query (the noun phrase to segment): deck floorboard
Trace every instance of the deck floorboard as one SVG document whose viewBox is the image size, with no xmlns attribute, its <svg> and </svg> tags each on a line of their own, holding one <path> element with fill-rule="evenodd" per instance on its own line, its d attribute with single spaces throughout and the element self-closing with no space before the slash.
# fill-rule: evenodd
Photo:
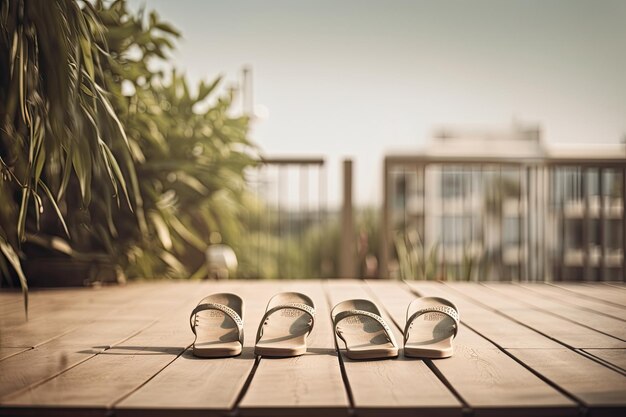
<svg viewBox="0 0 626 417">
<path fill-rule="evenodd" d="M 28 322 L 25 318 L 20 292 L 0 292 L 0 415 L 9 416 L 225 416 L 408 416 L 413 415 L 490 417 L 499 415 L 524 416 L 620 416 L 626 414 L 626 293 L 621 283 L 549 284 L 458 283 L 334 280 L 279 281 L 159 282 L 95 289 L 33 290 Z M 335 338 L 329 313 L 334 303 L 351 298 L 368 298 L 378 304 L 401 344 L 407 304 L 418 295 L 443 296 L 458 304 L 462 322 L 452 359 L 424 360 L 405 358 L 401 352 L 396 360 L 350 361 Z M 317 303 L 316 325 L 308 340 L 309 351 L 301 357 L 281 359 L 254 357 L 254 335 L 270 296 L 281 291 L 299 291 L 307 294 Z M 238 358 L 200 359 L 191 355 L 192 334 L 188 327 L 188 313 L 202 297 L 215 292 L 237 292 L 244 300 L 244 351 Z"/>
</svg>

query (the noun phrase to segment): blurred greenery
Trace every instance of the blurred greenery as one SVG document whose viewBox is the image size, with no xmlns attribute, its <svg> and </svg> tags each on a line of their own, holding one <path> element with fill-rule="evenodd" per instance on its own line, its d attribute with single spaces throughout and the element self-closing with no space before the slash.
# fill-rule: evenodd
<svg viewBox="0 0 626 417">
<path fill-rule="evenodd" d="M 245 204 L 248 210 L 244 226 L 244 238 L 234 240 L 230 242 L 235 250 L 239 259 L 238 278 L 264 278 L 269 279 L 292 278 L 333 278 L 339 276 L 340 218 L 340 213 L 335 211 L 315 213 L 308 213 L 283 211 L 279 214 L 275 209 L 267 207 L 262 201 L 251 199 Z M 355 209 L 355 228 L 354 245 L 357 250 L 356 269 L 357 277 L 377 277 L 376 258 L 379 250 L 378 243 L 380 211 L 373 208 Z"/>
<path fill-rule="evenodd" d="M 17 275 L 24 290 L 27 284 L 22 268 L 25 262 L 32 263 L 37 257 L 62 256 L 73 260 L 106 257 L 112 265 L 120 265 L 129 277 L 187 277 L 203 268 L 204 254 L 211 232 L 217 230 L 230 240 L 241 234 L 241 215 L 245 193 L 244 169 L 254 165 L 256 150 L 247 139 L 249 118 L 235 114 L 231 104 L 236 91 L 224 89 L 220 78 L 193 88 L 175 71 L 165 74 L 155 68 L 167 65 L 167 53 L 172 50 L 178 31 L 153 12 L 146 16 L 143 10 L 133 13 L 123 0 L 93 3 L 64 0 L 41 2 L 10 0 L 1 3 L 0 65 L 11 70 L 0 73 L 0 193 L 3 203 L 0 208 L 0 271 L 5 281 Z"/>
<path fill-rule="evenodd" d="M 21 247 L 29 231 L 35 232 L 50 219 L 41 217 L 52 215 L 58 224 L 59 231 L 66 236 L 72 236 L 66 221 L 71 210 L 83 210 L 90 205 L 92 184 L 97 178 L 99 189 L 111 199 L 108 209 L 127 202 L 127 183 L 111 150 L 113 143 L 118 143 L 118 153 L 128 153 L 127 138 L 102 84 L 101 53 L 97 40 L 102 39 L 104 29 L 93 6 L 87 1 L 81 9 L 76 1 L 58 0 L 43 2 L 9 0 L 0 3 L 0 93 L 0 193 L 2 200 L 0 207 L 0 273 L 7 278 L 13 269 L 26 295 L 27 283 L 20 263 Z M 78 185 L 78 196 L 68 196 L 70 181 Z"/>
<path fill-rule="evenodd" d="M 397 278 L 405 280 L 428 280 L 445 279 L 445 270 L 440 272 L 439 263 L 439 242 L 427 249 L 424 246 L 423 239 L 417 231 L 410 230 L 405 233 L 397 233 L 394 239 L 394 244 L 398 263 Z"/>
<path fill-rule="evenodd" d="M 225 85 L 221 77 L 191 87 L 182 74 L 172 69 L 169 56 L 181 34 L 155 12 L 131 11 L 125 0 L 82 2 L 74 0 L 54 0 L 47 3 L 11 0 L 1 3 L 0 61 L 7 70 L 0 75 L 1 156 L 0 207 L 0 272 L 5 283 L 17 278 L 26 291 L 28 278 L 32 281 L 39 274 L 50 280 L 51 264 L 60 269 L 64 262 L 73 266 L 72 275 L 81 275 L 82 266 L 109 267 L 128 278 L 197 278 L 206 276 L 205 251 L 214 238 L 234 248 L 239 264 L 236 278 L 304 278 L 337 276 L 340 235 L 339 213 L 279 213 L 254 196 L 247 188 L 246 173 L 259 159 L 257 149 L 248 139 L 249 119 L 232 108 L 237 91 Z M 358 256 L 358 276 L 376 276 L 380 214 L 374 208 L 356 211 L 354 241 Z"/>
<path fill-rule="evenodd" d="M 232 108 L 233 90 L 218 95 L 221 77 L 209 83 L 201 82 L 193 92 L 184 77 L 173 71 L 168 77 L 153 69 L 154 61 L 163 62 L 179 32 L 161 20 L 154 10 L 145 20 L 143 10 L 133 16 L 123 1 L 117 1 L 108 8 L 98 1 L 99 16 L 106 28 L 106 40 L 110 53 L 106 84 L 116 99 L 113 103 L 126 129 L 137 173 L 139 194 L 135 197 L 136 219 L 127 215 L 122 231 L 126 247 L 122 247 L 125 269 L 130 276 L 153 277 L 186 277 L 204 267 L 204 255 L 211 231 L 219 231 L 227 242 L 241 234 L 240 216 L 246 192 L 244 170 L 255 163 L 257 153 L 248 140 L 248 117 L 235 115 Z M 126 84 L 133 94 L 123 95 L 122 87 Z"/>
</svg>

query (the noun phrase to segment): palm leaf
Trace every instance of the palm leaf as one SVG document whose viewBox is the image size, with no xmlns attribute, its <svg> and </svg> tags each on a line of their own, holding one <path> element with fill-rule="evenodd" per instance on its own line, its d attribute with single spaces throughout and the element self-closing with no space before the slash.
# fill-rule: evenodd
<svg viewBox="0 0 626 417">
<path fill-rule="evenodd" d="M 20 283 L 22 291 L 24 302 L 24 306 L 25 316 L 28 320 L 28 286 L 26 276 L 25 276 L 21 267 L 20 261 L 18 256 L 14 249 L 4 238 L 0 236 L 0 251 L 12 266 L 18 276 Z"/>
</svg>

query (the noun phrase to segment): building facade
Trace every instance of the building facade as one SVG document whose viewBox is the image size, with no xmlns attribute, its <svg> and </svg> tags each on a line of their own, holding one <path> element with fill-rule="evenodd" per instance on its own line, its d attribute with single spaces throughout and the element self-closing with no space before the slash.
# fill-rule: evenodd
<svg viewBox="0 0 626 417">
<path fill-rule="evenodd" d="M 547 146 L 541 139 L 541 130 L 535 127 L 517 126 L 510 130 L 494 131 L 443 130 L 437 133 L 429 145 L 418 152 L 387 155 L 384 166 L 383 247 L 381 254 L 381 275 L 414 278 L 461 280 L 625 280 L 624 276 L 624 179 L 626 167 L 626 145 Z"/>
</svg>

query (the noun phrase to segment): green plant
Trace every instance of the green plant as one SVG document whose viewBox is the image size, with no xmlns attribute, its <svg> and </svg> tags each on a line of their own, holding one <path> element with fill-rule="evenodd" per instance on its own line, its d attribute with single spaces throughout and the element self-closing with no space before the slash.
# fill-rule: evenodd
<svg viewBox="0 0 626 417">
<path fill-rule="evenodd" d="M 400 278 L 407 280 L 423 279 L 426 280 L 434 280 L 439 278 L 439 242 L 433 244 L 426 253 L 423 240 L 418 232 L 410 232 L 405 234 L 397 233 L 394 239 L 394 243 L 398 259 Z M 442 270 L 445 270 L 445 266 L 442 266 Z"/>
<path fill-rule="evenodd" d="M 55 0 L 51 3 L 13 0 L 1 4 L 0 64 L 11 71 L 0 73 L 1 161 L 0 196 L 10 203 L 0 206 L 0 272 L 10 278 L 12 267 L 26 290 L 26 278 L 20 268 L 21 242 L 47 249 L 51 255 L 85 259 L 105 256 L 113 263 L 122 265 L 129 276 L 158 276 L 187 277 L 193 268 L 200 273 L 209 234 L 215 231 L 234 241 L 240 233 L 245 187 L 244 170 L 253 164 L 257 154 L 247 138 L 248 117 L 235 115 L 232 109 L 233 89 L 223 91 L 220 78 L 191 90 L 184 77 L 174 71 L 168 76 L 152 67 L 156 63 L 162 66 L 179 33 L 152 11 L 146 19 L 143 10 L 132 14 L 123 0 L 106 3 L 102 1 L 78 3 L 74 0 Z M 34 250 L 30 259 L 40 254 Z"/>
<path fill-rule="evenodd" d="M 161 66 L 179 33 L 170 25 L 164 22 L 152 11 L 146 20 L 142 9 L 136 14 L 129 11 L 125 1 L 117 1 L 108 6 L 99 0 L 95 6 L 105 27 L 109 57 L 104 65 L 105 83 L 115 98 L 113 105 L 127 131 L 136 173 L 137 195 L 133 197 L 137 208 L 137 217 L 127 211 L 115 220 L 120 235 L 116 243 L 117 256 L 129 276 L 152 277 L 175 277 L 202 276 L 204 264 L 204 254 L 211 232 L 220 232 L 224 243 L 234 244 L 240 237 L 246 187 L 244 171 L 256 161 L 256 150 L 248 140 L 248 118 L 232 111 L 233 90 L 222 90 L 220 77 L 209 83 L 202 82 L 192 90 L 183 76 L 174 71 L 164 74 L 151 68 Z M 127 85 L 130 91 L 125 96 L 121 85 Z"/>
<path fill-rule="evenodd" d="M 462 256 L 461 265 L 461 280 L 466 281 L 471 281 L 473 275 L 477 269 L 476 258 L 471 251 L 471 244 L 464 245 Z"/>
<path fill-rule="evenodd" d="M 128 139 L 102 84 L 101 57 L 103 53 L 98 43 L 103 37 L 103 28 L 91 3 L 84 1 L 82 9 L 75 0 L 30 1 L 8 0 L 0 4 L 0 89 L 0 194 L 4 203 L 0 206 L 0 271 L 6 280 L 11 274 L 9 266 L 15 271 L 26 295 L 27 283 L 20 264 L 21 243 L 25 240 L 28 232 L 37 233 L 52 214 L 59 230 L 71 239 L 75 237 L 66 222 L 71 212 L 86 210 L 91 203 L 93 184 L 97 179 L 99 189 L 118 205 L 122 199 L 128 204 L 126 179 L 111 148 L 115 146 L 120 153 L 128 152 Z M 77 183 L 78 195 L 68 197 L 68 188 Z M 109 214 L 114 205 L 112 201 L 105 209 Z"/>
</svg>

